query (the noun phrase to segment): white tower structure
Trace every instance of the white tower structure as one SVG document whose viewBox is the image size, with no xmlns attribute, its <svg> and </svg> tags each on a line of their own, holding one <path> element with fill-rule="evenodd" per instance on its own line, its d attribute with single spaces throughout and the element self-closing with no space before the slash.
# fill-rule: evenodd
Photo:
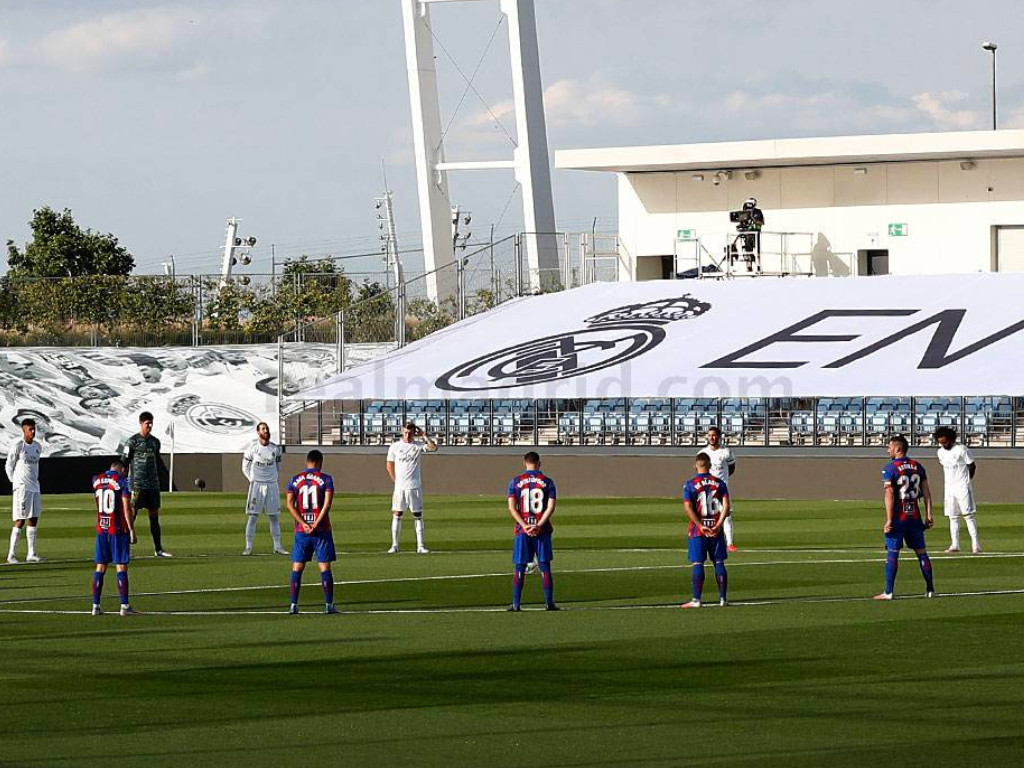
<svg viewBox="0 0 1024 768">
<path fill-rule="evenodd" d="M 544 281 L 559 278 L 559 269 L 540 67 L 534 0 L 500 0 L 500 9 L 508 21 L 517 143 L 512 159 L 471 162 L 448 162 L 445 155 L 429 4 L 443 2 L 470 2 L 479 0 L 402 0 L 425 267 L 428 273 L 454 262 L 454 249 L 451 234 L 451 203 L 448 192 L 447 171 L 510 169 L 521 186 L 524 212 L 526 271 L 524 277 L 532 289 L 538 290 Z M 444 270 L 428 278 L 427 290 L 434 300 L 454 294 L 456 281 L 454 270 Z"/>
</svg>

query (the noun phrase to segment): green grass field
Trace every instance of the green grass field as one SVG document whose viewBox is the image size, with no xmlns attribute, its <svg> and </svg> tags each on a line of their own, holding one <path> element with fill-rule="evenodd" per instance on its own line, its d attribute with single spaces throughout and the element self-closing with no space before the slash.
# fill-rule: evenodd
<svg viewBox="0 0 1024 768">
<path fill-rule="evenodd" d="M 0 713 L 0 765 L 53 766 L 288 765 L 561 766 L 864 766 L 876 760 L 907 765 L 1024 765 L 1024 519 L 1021 506 L 986 506 L 978 513 L 985 556 L 945 556 L 945 520 L 930 536 L 939 599 L 927 600 L 914 555 L 903 557 L 894 603 L 870 601 L 882 586 L 881 522 L 877 504 L 835 502 L 739 502 L 736 526 L 741 551 L 730 558 L 730 608 L 676 609 L 690 591 L 678 501 L 565 499 L 556 513 L 555 590 L 563 612 L 505 613 L 511 590 L 511 525 L 501 499 L 427 497 L 429 555 L 384 555 L 390 541 L 388 503 L 384 497 L 341 496 L 332 515 L 341 558 L 334 568 L 341 616 L 324 616 L 316 569 L 307 570 L 302 616 L 286 616 L 289 559 L 271 554 L 265 519 L 259 522 L 258 556 L 242 558 L 242 497 L 228 494 L 165 495 L 164 538 L 174 560 L 155 560 L 144 521 L 131 573 L 132 603 L 144 616 L 119 618 L 113 576 L 107 578 L 104 617 L 89 616 L 93 516 L 89 496 L 47 496 L 38 540 L 45 564 L 0 567 Z M 529 577 L 523 603 L 542 606 L 539 577 Z M 406 523 L 405 544 L 413 549 L 412 524 Z M 710 568 L 705 597 L 716 595 Z"/>
</svg>

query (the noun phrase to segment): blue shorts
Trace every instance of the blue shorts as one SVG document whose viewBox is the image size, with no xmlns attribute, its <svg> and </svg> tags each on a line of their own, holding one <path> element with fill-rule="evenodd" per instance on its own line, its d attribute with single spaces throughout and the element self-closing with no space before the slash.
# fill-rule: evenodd
<svg viewBox="0 0 1024 768">
<path fill-rule="evenodd" d="M 130 535 L 126 533 L 118 533 L 114 534 L 98 532 L 96 536 L 95 555 L 96 564 L 108 565 L 112 563 L 119 565 L 128 565 L 130 561 Z"/>
<path fill-rule="evenodd" d="M 514 542 L 513 561 L 515 565 L 525 566 L 532 562 L 535 556 L 539 562 L 549 562 L 553 560 L 552 533 L 543 534 L 532 537 L 524 533 L 517 534 Z"/>
<path fill-rule="evenodd" d="M 915 550 L 926 549 L 924 527 L 914 526 L 912 527 L 895 527 L 891 534 L 885 534 L 885 546 L 887 551 L 900 551 L 905 543 L 907 547 Z"/>
<path fill-rule="evenodd" d="M 700 536 L 688 539 L 688 549 L 689 563 L 702 563 L 709 559 L 713 562 L 724 561 L 729 557 L 724 533 L 720 533 L 714 537 Z"/>
<path fill-rule="evenodd" d="M 295 532 L 292 556 L 292 563 L 307 563 L 315 556 L 318 563 L 334 562 L 337 558 L 332 532 L 308 534 L 301 532 Z"/>
</svg>

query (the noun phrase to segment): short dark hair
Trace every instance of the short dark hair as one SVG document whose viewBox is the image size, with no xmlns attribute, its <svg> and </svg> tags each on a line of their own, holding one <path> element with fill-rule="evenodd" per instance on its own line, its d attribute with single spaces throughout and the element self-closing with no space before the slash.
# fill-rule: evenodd
<svg viewBox="0 0 1024 768">
<path fill-rule="evenodd" d="M 711 460 L 709 455 L 705 452 L 701 452 L 696 455 L 695 462 L 696 463 L 710 468 L 711 464 Z"/>
<path fill-rule="evenodd" d="M 524 462 L 531 464 L 539 464 L 541 459 L 539 454 L 535 451 L 530 451 L 523 455 Z"/>
<path fill-rule="evenodd" d="M 152 413 L 148 411 L 143 411 L 139 417 L 139 422 L 140 424 L 147 421 L 154 422 L 154 417 Z"/>
<path fill-rule="evenodd" d="M 120 458 L 116 458 L 111 461 L 110 468 L 115 470 L 119 469 L 122 470 L 126 469 L 124 461 Z"/>
<path fill-rule="evenodd" d="M 312 463 L 318 465 L 322 465 L 324 460 L 322 452 L 316 449 L 308 451 L 306 458 L 307 463 Z"/>
<path fill-rule="evenodd" d="M 409 421 L 404 424 L 403 428 L 415 431 L 417 430 L 417 426 L 415 422 Z"/>
<path fill-rule="evenodd" d="M 256 426 L 256 431 L 258 432 L 261 426 L 267 426 L 269 432 L 270 428 L 268 423 L 264 421 L 260 421 Z"/>
<path fill-rule="evenodd" d="M 895 443 L 899 445 L 903 453 L 907 453 L 909 449 L 909 444 L 906 438 L 901 434 L 896 434 L 891 437 L 888 442 L 891 444 Z"/>
<path fill-rule="evenodd" d="M 20 427 L 35 427 L 37 422 L 32 418 L 26 418 L 21 421 Z"/>
<path fill-rule="evenodd" d="M 716 425 L 711 425 L 707 430 L 707 432 L 711 432 L 713 431 L 719 434 L 720 436 L 721 432 L 721 429 Z"/>
<path fill-rule="evenodd" d="M 937 441 L 944 436 L 953 442 L 955 442 L 957 438 L 957 434 L 956 430 L 948 426 L 940 426 L 934 431 L 933 438 Z"/>
</svg>

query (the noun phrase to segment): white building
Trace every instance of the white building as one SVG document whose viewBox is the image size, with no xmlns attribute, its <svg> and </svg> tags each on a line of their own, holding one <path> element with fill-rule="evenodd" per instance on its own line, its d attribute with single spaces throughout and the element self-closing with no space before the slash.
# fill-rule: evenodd
<svg viewBox="0 0 1024 768">
<path fill-rule="evenodd" d="M 556 153 L 556 168 L 618 173 L 619 233 L 623 250 L 619 276 L 625 279 L 658 279 L 723 260 L 726 248 L 737 236 L 727 214 L 755 197 L 766 218 L 761 244 L 763 269 L 769 273 L 836 275 L 962 273 L 996 271 L 1024 272 L 1024 129 L 772 140 L 703 144 L 564 150 Z M 733 269 L 745 274 L 742 260 Z"/>
</svg>

